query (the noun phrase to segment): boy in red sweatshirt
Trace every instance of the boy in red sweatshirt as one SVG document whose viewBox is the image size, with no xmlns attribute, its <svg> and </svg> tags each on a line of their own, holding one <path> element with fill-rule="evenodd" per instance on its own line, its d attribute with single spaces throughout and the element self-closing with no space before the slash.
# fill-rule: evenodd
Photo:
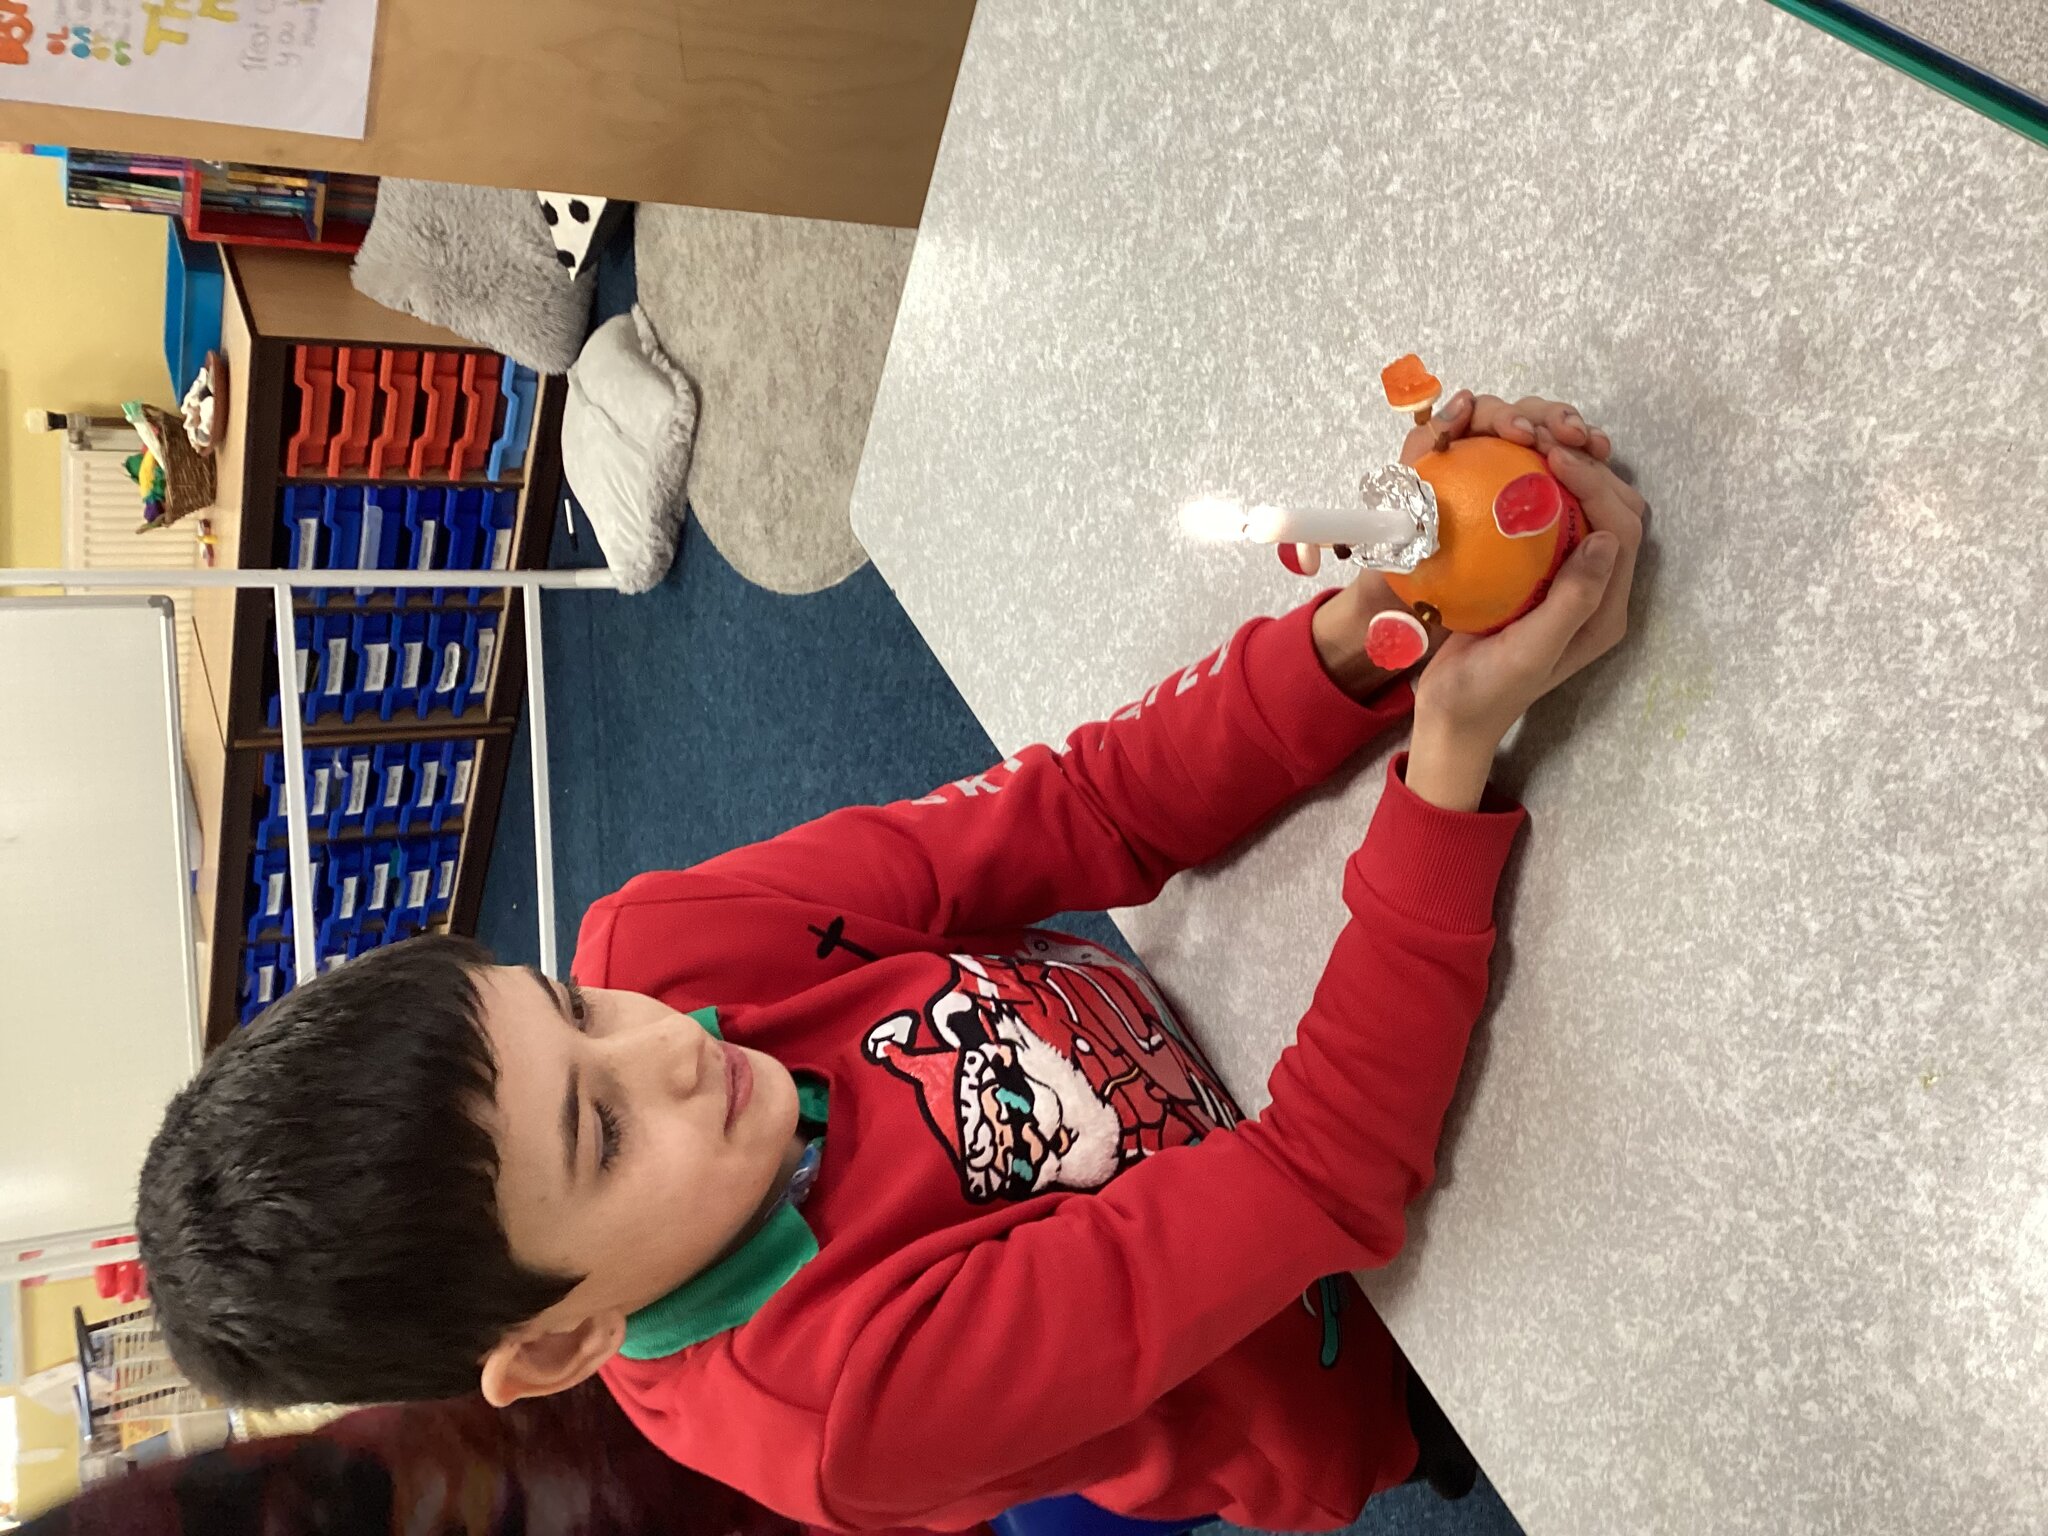
<svg viewBox="0 0 2048 1536">
<path fill-rule="evenodd" d="M 501 1405 L 601 1377 L 635 1424 L 672 1457 L 799 1521 L 844 1530 L 968 1527 L 1026 1501 L 1072 1491 L 1123 1514 L 1301 1529 L 1337 1528 L 1417 1468 L 1405 1364 L 1343 1275 L 1397 1253 L 1487 988 L 1494 888 L 1523 813 L 1484 794 L 1497 743 L 1525 708 L 1622 638 L 1643 506 L 1602 463 L 1607 444 L 1566 407 L 1461 398 L 1408 448 L 1473 429 L 1540 445 L 1595 527 L 1537 611 L 1496 637 L 1447 640 L 1412 690 L 1364 661 L 1365 624 L 1392 600 L 1374 577 L 1273 620 L 1258 620 L 1112 718 L 909 804 L 848 810 L 687 871 L 644 875 L 588 912 L 569 984 L 503 966 L 458 939 L 402 944 L 306 984 L 217 1056 L 170 1108 L 143 1175 L 139 1231 L 161 1323 L 186 1372 L 235 1401 L 372 1400 L 483 1392 Z M 1032 926 L 1063 910 L 1142 904 L 1174 874 L 1219 855 L 1414 709 L 1413 738 L 1342 881 L 1350 916 L 1261 1116 L 1244 1121 L 1149 979 L 1108 953 Z"/>
</svg>

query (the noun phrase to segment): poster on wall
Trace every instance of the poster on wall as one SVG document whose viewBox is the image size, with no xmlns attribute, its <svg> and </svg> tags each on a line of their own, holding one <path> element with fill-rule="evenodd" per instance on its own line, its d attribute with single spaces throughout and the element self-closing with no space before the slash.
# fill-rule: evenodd
<svg viewBox="0 0 2048 1536">
<path fill-rule="evenodd" d="M 377 13 L 377 0 L 0 0 L 0 101 L 93 109 L 357 139 L 364 137 Z"/>
</svg>

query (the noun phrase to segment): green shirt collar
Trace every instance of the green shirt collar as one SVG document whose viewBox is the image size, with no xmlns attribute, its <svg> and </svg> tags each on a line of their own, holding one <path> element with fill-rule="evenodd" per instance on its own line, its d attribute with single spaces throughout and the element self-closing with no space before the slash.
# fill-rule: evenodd
<svg viewBox="0 0 2048 1536">
<path fill-rule="evenodd" d="M 640 1361 L 666 1358 L 746 1322 L 819 1251 L 816 1238 L 797 1206 L 786 1200 L 778 1205 L 763 1226 L 735 1253 L 628 1318 L 626 1336 L 620 1352 L 625 1358 Z M 829 1098 L 825 1082 L 807 1073 L 796 1075 L 802 1119 L 821 1127 L 826 1123 Z M 714 1009 L 706 1008 L 688 1015 L 709 1033 L 723 1039 Z"/>
</svg>

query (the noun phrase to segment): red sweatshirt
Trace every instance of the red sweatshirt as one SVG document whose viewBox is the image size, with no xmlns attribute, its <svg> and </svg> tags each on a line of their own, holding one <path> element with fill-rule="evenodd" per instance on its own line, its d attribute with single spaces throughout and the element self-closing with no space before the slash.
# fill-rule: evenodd
<svg viewBox="0 0 2048 1536">
<path fill-rule="evenodd" d="M 1413 797 L 1394 769 L 1367 838 L 1343 869 L 1344 927 L 1294 1044 L 1272 1072 L 1270 1108 L 1244 1124 L 1150 982 L 1103 952 L 1029 927 L 1060 911 L 1143 904 L 1176 872 L 1212 860 L 1395 723 L 1413 703 L 1404 685 L 1361 707 L 1326 678 L 1311 643 L 1311 607 L 1257 622 L 1111 719 L 912 803 L 846 810 L 691 870 L 640 876 L 585 917 L 574 971 L 580 980 L 715 1013 L 721 1032 L 830 1087 L 822 1166 L 802 1212 L 818 1250 L 744 1321 L 663 1359 L 614 1359 L 604 1377 L 631 1419 L 673 1457 L 800 1521 L 846 1530 L 967 1527 L 1039 1496 L 1078 1491 L 1115 1512 L 1164 1519 L 1213 1515 L 1269 1529 L 1337 1528 L 1414 1467 L 1393 1343 L 1353 1289 L 1322 1278 L 1389 1262 L 1403 1244 L 1405 1208 L 1430 1181 L 1440 1128 L 1487 985 L 1493 894 L 1522 813 L 1448 814 Z"/>
</svg>

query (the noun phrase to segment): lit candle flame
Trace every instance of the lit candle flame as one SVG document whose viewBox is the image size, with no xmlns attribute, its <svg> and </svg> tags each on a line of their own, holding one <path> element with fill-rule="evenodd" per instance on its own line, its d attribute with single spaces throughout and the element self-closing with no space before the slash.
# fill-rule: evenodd
<svg viewBox="0 0 2048 1536">
<path fill-rule="evenodd" d="M 1207 496 L 1191 500 L 1181 507 L 1180 518 L 1183 531 L 1192 538 L 1207 542 L 1242 542 L 1249 537 L 1247 509 L 1241 499 L 1225 496 Z"/>
</svg>

